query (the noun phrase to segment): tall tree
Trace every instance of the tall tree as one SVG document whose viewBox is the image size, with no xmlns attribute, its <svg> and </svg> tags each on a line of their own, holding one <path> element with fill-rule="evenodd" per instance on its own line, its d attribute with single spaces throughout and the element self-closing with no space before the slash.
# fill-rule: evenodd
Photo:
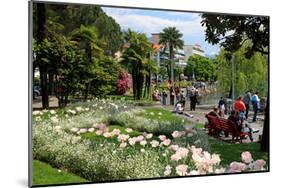
<svg viewBox="0 0 281 188">
<path fill-rule="evenodd" d="M 34 67 L 38 66 L 39 67 L 40 77 L 40 83 L 42 90 L 42 106 L 44 109 L 49 107 L 48 90 L 48 85 L 47 66 L 45 60 L 45 58 L 42 51 L 38 51 L 38 53 L 34 55 L 36 55 L 36 57 Z M 47 21 L 46 14 L 46 8 L 44 3 L 36 3 L 36 14 L 37 20 L 36 18 L 37 24 L 36 22 L 37 28 L 36 38 L 38 45 L 41 45 L 45 39 L 47 35 L 47 30 L 46 25 Z"/>
<path fill-rule="evenodd" d="M 79 29 L 74 30 L 72 34 L 72 40 L 76 42 L 79 47 L 84 50 L 87 57 L 87 66 L 85 66 L 85 69 L 89 70 L 88 74 L 84 74 L 85 87 L 84 94 L 84 99 L 85 101 L 88 97 L 89 91 L 91 87 L 92 79 L 91 72 L 93 64 L 94 58 L 94 57 L 101 58 L 103 57 L 103 51 L 100 47 L 97 31 L 95 27 L 91 26 L 87 26 L 81 25 Z"/>
<path fill-rule="evenodd" d="M 145 34 L 139 33 L 132 31 L 129 29 L 125 34 L 124 38 L 126 43 L 126 48 L 123 50 L 122 59 L 121 63 L 127 66 L 130 71 L 132 75 L 133 89 L 134 98 L 138 100 L 140 100 L 142 95 L 143 85 L 145 76 L 144 73 L 144 64 L 146 64 L 149 60 L 150 54 L 153 48 L 152 47 L 147 38 Z"/>
<path fill-rule="evenodd" d="M 256 51 L 264 55 L 269 55 L 269 17 L 263 16 L 245 16 L 225 15 L 221 15 L 211 14 L 205 13 L 207 14 L 202 14 L 202 19 L 201 23 L 205 28 L 206 41 L 212 44 L 219 44 L 228 52 L 232 53 L 238 50 L 247 40 L 251 43 L 247 48 L 245 54 L 248 59 L 253 56 Z M 264 126 L 261 144 L 261 151 L 269 151 L 269 92 L 267 95 L 267 104 L 265 112 L 265 117 Z"/>
<path fill-rule="evenodd" d="M 164 53 L 167 49 L 169 52 L 169 67 L 171 74 L 169 74 L 169 79 L 171 80 L 175 79 L 173 77 L 173 61 L 175 53 L 175 51 L 178 47 L 179 49 L 183 48 L 184 43 L 182 39 L 181 39 L 183 35 L 175 28 L 177 27 L 165 27 L 161 33 L 160 31 L 160 39 L 159 43 L 163 45 L 164 45 Z"/>
</svg>

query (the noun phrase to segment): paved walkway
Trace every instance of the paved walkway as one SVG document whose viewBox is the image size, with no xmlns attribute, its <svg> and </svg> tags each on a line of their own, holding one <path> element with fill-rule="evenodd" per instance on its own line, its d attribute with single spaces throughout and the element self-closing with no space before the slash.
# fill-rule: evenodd
<svg viewBox="0 0 281 188">
<path fill-rule="evenodd" d="M 195 123 L 199 123 L 204 124 L 208 121 L 207 120 L 205 117 L 205 113 L 207 113 L 211 111 L 214 106 L 215 105 L 197 105 L 196 107 L 196 111 L 190 111 L 189 108 L 189 102 L 187 102 L 185 107 L 185 111 L 193 116 L 192 118 L 185 116 L 184 117 L 191 121 Z M 258 132 L 253 134 L 254 141 L 258 141 L 259 140 L 259 136 L 262 135 L 263 130 L 264 116 L 263 114 L 259 114 L 257 117 L 257 121 L 255 122 L 251 122 L 251 121 L 253 117 L 253 112 L 249 112 L 249 123 L 254 130 L 258 130 Z M 164 106 L 159 103 L 157 103 L 153 106 L 157 107 L 164 108 L 168 110 L 173 110 L 173 106 L 168 105 Z M 243 140 L 243 143 L 246 143 L 251 142 L 249 138 Z M 229 141 L 231 140 L 231 136 L 228 138 L 226 138 L 222 137 L 223 140 Z M 226 114 L 226 118 L 228 117 Z"/>
</svg>

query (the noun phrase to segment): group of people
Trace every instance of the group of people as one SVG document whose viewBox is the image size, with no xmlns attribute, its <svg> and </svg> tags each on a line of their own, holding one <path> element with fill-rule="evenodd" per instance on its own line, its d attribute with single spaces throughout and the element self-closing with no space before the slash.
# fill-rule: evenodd
<svg viewBox="0 0 281 188">
<path fill-rule="evenodd" d="M 235 101 L 233 105 L 233 109 L 230 114 L 228 118 L 228 120 L 232 121 L 237 127 L 239 131 L 246 132 L 248 132 L 250 140 L 253 141 L 253 137 L 252 136 L 253 130 L 250 125 L 248 121 L 248 117 L 250 106 L 250 104 L 252 104 L 254 113 L 253 117 L 252 122 L 255 122 L 257 117 L 258 110 L 260 109 L 260 100 L 258 96 L 258 92 L 252 95 L 250 91 L 247 91 L 244 97 L 241 96 Z M 226 103 L 222 96 L 220 100 L 219 99 L 218 107 L 216 107 L 210 112 L 207 114 L 210 115 L 215 116 L 223 118 L 225 117 L 224 112 Z M 228 137 L 228 133 L 224 133 L 226 137 Z"/>
</svg>

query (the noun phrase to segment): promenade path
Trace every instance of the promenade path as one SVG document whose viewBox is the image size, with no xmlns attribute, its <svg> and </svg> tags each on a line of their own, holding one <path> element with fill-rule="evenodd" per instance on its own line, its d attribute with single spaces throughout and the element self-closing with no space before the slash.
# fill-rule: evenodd
<svg viewBox="0 0 281 188">
<path fill-rule="evenodd" d="M 199 123 L 201 124 L 205 124 L 207 121 L 206 117 L 205 119 L 205 114 L 211 111 L 215 105 L 197 105 L 196 107 L 196 111 L 189 111 L 190 105 L 188 101 L 187 102 L 185 106 L 185 112 L 189 113 L 190 114 L 194 116 L 191 118 L 184 115 L 181 115 L 186 118 L 195 124 Z M 253 134 L 254 142 L 257 142 L 262 134 L 263 130 L 264 116 L 262 113 L 258 114 L 256 122 L 252 122 L 253 115 L 253 111 L 249 111 L 249 116 L 248 121 L 251 126 L 254 130 L 258 130 L 258 132 Z M 152 106 L 162 108 L 172 111 L 173 111 L 173 106 L 167 105 L 164 106 L 159 103 L 156 103 Z M 232 140 L 231 139 L 231 135 L 229 138 L 226 138 L 222 137 L 221 139 L 228 141 Z M 246 143 L 251 142 L 249 138 L 243 140 L 243 143 Z M 229 117 L 227 116 L 229 115 L 225 115 L 225 118 Z"/>
</svg>

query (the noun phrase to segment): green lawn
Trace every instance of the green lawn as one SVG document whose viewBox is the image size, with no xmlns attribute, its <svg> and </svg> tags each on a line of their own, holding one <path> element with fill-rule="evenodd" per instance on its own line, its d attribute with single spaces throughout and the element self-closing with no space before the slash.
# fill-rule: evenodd
<svg viewBox="0 0 281 188">
<path fill-rule="evenodd" d="M 254 160 L 261 159 L 265 160 L 268 164 L 268 153 L 260 151 L 260 144 L 258 143 L 253 143 L 231 144 L 221 141 L 215 140 L 214 138 L 210 138 L 209 141 L 211 148 L 211 152 L 214 153 L 220 154 L 222 160 L 220 164 L 225 165 L 229 164 L 234 161 L 241 161 L 241 153 L 245 151 L 249 151 L 252 155 Z"/>
<path fill-rule="evenodd" d="M 47 164 L 37 160 L 33 160 L 33 178 L 32 176 L 33 185 L 48 185 L 55 184 L 74 183 L 79 183 L 86 182 L 88 181 L 76 175 L 54 168 Z"/>
<path fill-rule="evenodd" d="M 184 121 L 184 123 L 192 123 L 186 119 L 187 118 L 181 117 L 175 114 L 168 110 L 166 110 L 162 108 L 154 108 L 150 107 L 152 108 L 145 108 L 145 112 L 144 117 L 148 118 L 149 119 L 155 120 L 172 121 L 172 122 L 179 121 Z"/>
</svg>

